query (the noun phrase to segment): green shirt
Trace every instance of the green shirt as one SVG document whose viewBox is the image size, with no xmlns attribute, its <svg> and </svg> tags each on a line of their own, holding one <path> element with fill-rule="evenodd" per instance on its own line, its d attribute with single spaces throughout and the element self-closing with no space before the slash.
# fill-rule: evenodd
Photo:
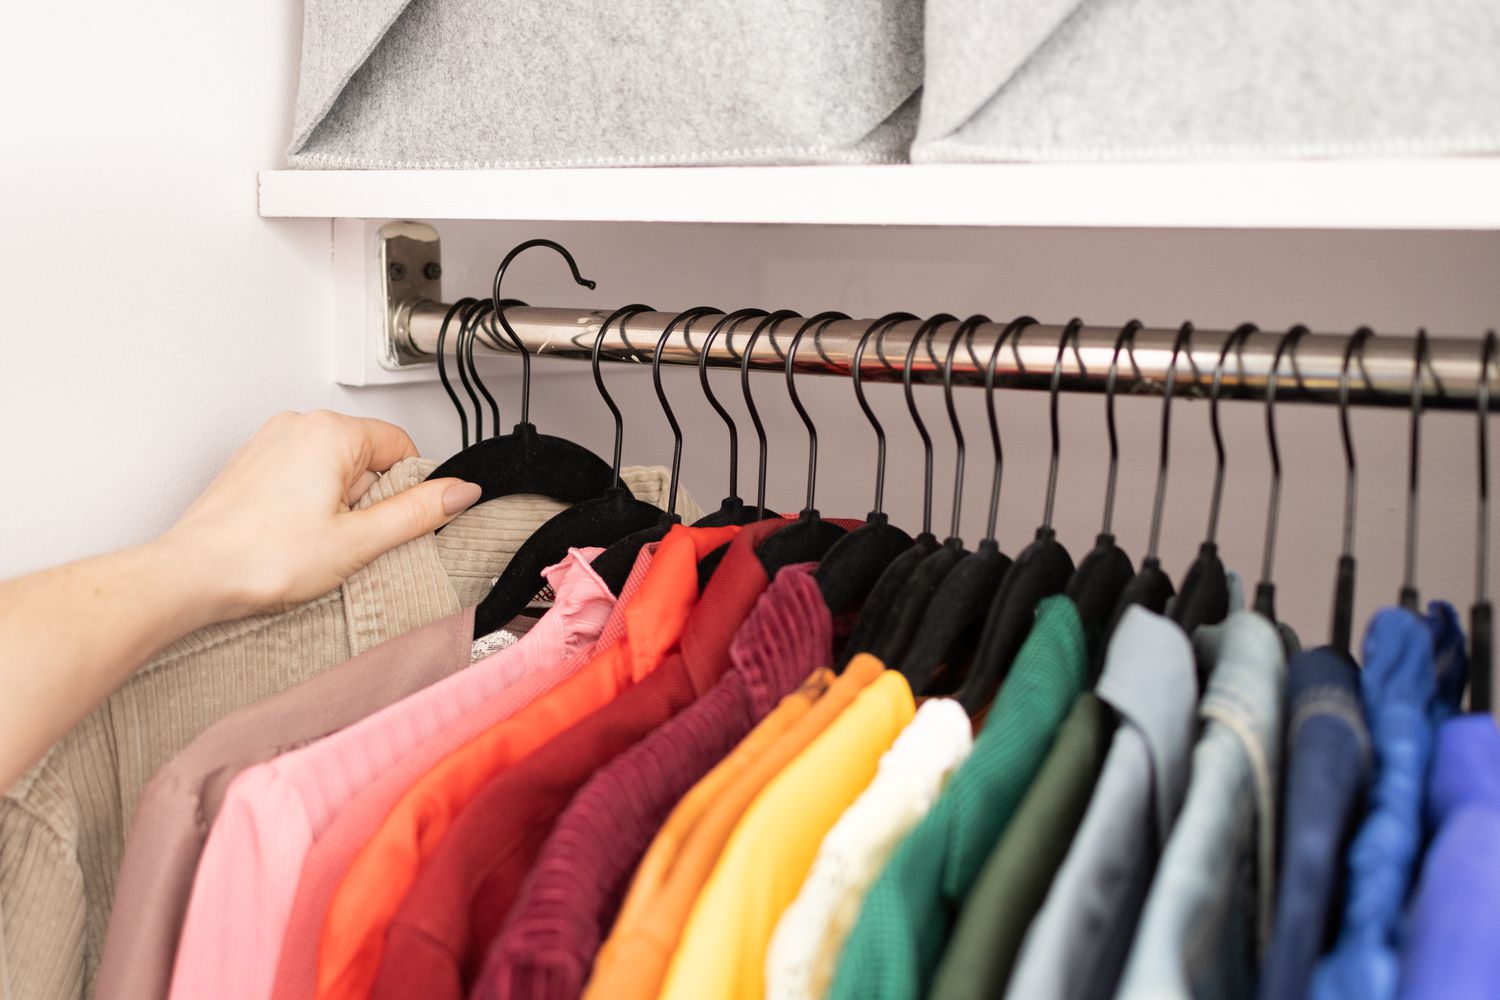
<svg viewBox="0 0 1500 1000">
<path fill-rule="evenodd" d="M 969 893 L 952 938 L 942 957 L 931 993 L 933 1000 L 980 1000 L 1002 994 L 1032 918 L 1039 910 L 1087 807 L 1113 731 L 1113 714 L 1092 692 L 1079 694 L 1036 778 Z"/>
<path fill-rule="evenodd" d="M 926 817 L 902 841 L 868 893 L 840 959 L 830 995 L 834 1000 L 915 1000 L 925 994 L 963 901 L 1041 766 L 1065 715 L 1082 689 L 1087 673 L 1087 649 L 1077 609 L 1067 597 L 1059 594 L 1041 602 L 1031 630 L 999 692 L 972 752 Z"/>
</svg>

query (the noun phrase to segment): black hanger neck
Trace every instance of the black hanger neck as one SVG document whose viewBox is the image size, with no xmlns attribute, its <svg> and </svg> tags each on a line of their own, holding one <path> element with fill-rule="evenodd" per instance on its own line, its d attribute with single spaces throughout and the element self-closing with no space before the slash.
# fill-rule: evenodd
<svg viewBox="0 0 1500 1000">
<path fill-rule="evenodd" d="M 1075 603 L 1091 650 L 1097 663 L 1112 612 L 1123 591 L 1134 574 L 1133 563 L 1111 532 L 1101 532 L 1096 538 L 1095 544 L 1079 564 L 1067 586 L 1066 593 Z"/>
<path fill-rule="evenodd" d="M 959 679 L 965 674 L 990 605 L 1012 563 L 992 537 L 981 541 L 973 552 L 965 554 L 940 583 L 897 667 L 907 679 L 913 691 L 922 694 L 938 693 L 932 683 L 939 670 L 946 665 L 950 683 L 942 684 L 945 690 L 957 687 Z"/>
<path fill-rule="evenodd" d="M 1119 599 L 1111 616 L 1107 633 L 1112 636 L 1126 610 L 1132 605 L 1140 605 L 1157 614 L 1163 614 L 1175 591 L 1170 579 L 1162 569 L 1160 561 L 1157 557 L 1147 557 L 1143 561 L 1139 570 L 1126 586 Z"/>
<path fill-rule="evenodd" d="M 742 498 L 735 496 L 724 498 L 717 510 L 706 515 L 693 523 L 692 527 L 719 527 L 750 524 L 776 515 L 762 515 L 756 506 L 745 504 Z"/>
<path fill-rule="evenodd" d="M 838 658 L 837 667 L 841 670 L 854 655 L 870 650 L 883 625 L 891 605 L 901 593 L 912 574 L 926 557 L 939 549 L 939 541 L 931 532 L 921 532 L 913 539 L 912 544 L 893 559 L 880 574 L 871 589 Z"/>
<path fill-rule="evenodd" d="M 817 509 L 804 508 L 792 524 L 777 531 L 760 544 L 756 551 L 769 579 L 773 579 L 781 567 L 799 563 L 820 561 L 832 546 L 847 533 L 845 529 L 821 518 Z"/>
<path fill-rule="evenodd" d="M 919 562 L 884 614 L 881 626 L 867 650 L 881 660 L 888 668 L 895 669 L 900 665 L 923 620 L 925 614 L 942 583 L 967 554 L 960 539 L 950 536 Z"/>
<path fill-rule="evenodd" d="M 1200 626 L 1218 624 L 1226 618 L 1229 612 L 1229 593 L 1227 573 L 1214 542 L 1205 541 L 1200 546 L 1197 556 L 1186 574 L 1172 609 L 1172 619 L 1190 635 Z"/>
</svg>

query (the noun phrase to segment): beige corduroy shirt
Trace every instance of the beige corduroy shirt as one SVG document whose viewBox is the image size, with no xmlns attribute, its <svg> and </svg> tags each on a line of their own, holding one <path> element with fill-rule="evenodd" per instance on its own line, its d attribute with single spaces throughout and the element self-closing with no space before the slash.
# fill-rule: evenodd
<svg viewBox="0 0 1500 1000">
<path fill-rule="evenodd" d="M 427 535 L 379 557 L 332 593 L 285 612 L 211 626 L 183 638 L 156 657 L 70 731 L 0 801 L 0 1000 L 57 1000 L 92 996 L 127 828 L 139 797 L 155 771 L 219 718 L 311 677 L 390 638 L 476 604 L 533 530 L 565 505 L 549 498 L 516 496 L 493 501 L 464 513 L 437 535 Z M 410 458 L 386 473 L 359 504 L 364 507 L 419 483 L 436 463 Z M 623 483 L 644 501 L 665 507 L 669 474 L 662 468 L 622 469 Z M 679 512 L 688 523 L 702 514 L 690 498 L 679 493 Z"/>
</svg>

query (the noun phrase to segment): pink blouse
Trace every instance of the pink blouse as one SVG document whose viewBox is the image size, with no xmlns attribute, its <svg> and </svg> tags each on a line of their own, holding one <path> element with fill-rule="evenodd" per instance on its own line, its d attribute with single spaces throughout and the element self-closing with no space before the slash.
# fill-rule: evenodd
<svg viewBox="0 0 1500 1000">
<path fill-rule="evenodd" d="M 172 1000 L 212 996 L 226 1000 L 264 1000 L 271 995 L 284 937 L 297 929 L 290 925 L 302 875 L 314 849 L 335 833 L 351 855 L 402 790 L 424 771 L 413 764 L 441 759 L 435 743 L 447 750 L 455 732 L 474 733 L 510 715 L 559 682 L 568 673 L 568 665 L 592 647 L 615 604 L 612 593 L 587 564 L 601 549 L 577 549 L 544 573 L 556 594 L 555 604 L 520 641 L 324 739 L 245 770 L 232 781 L 199 863 L 176 956 L 170 992 Z M 357 818 L 339 828 L 342 814 L 357 807 Z"/>
</svg>

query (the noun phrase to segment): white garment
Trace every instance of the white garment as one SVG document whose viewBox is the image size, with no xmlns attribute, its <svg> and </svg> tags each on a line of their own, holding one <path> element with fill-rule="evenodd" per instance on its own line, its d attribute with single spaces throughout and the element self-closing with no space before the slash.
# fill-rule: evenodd
<svg viewBox="0 0 1500 1000">
<path fill-rule="evenodd" d="M 973 742 L 971 722 L 961 706 L 950 698 L 925 702 L 880 761 L 876 776 L 825 837 L 798 896 L 780 917 L 766 954 L 766 996 L 772 1000 L 813 1000 L 828 994 L 843 945 L 856 920 L 865 894 L 901 839 L 929 811 L 949 776 L 969 754 Z"/>
</svg>

